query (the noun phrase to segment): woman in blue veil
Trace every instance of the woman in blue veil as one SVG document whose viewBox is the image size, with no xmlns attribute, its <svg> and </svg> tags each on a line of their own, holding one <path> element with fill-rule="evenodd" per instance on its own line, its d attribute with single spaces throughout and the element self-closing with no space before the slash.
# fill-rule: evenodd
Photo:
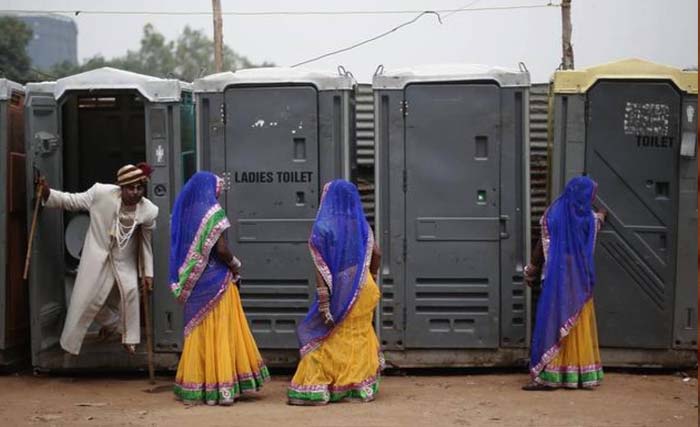
<svg viewBox="0 0 700 427">
<path fill-rule="evenodd" d="M 301 361 L 288 389 L 288 403 L 298 405 L 316 405 L 348 399 L 367 401 L 373 400 L 378 390 L 379 373 L 383 363 L 372 320 L 379 298 L 379 291 L 375 279 L 379 267 L 380 253 L 374 242 L 373 233 L 366 220 L 357 188 L 346 180 L 335 180 L 325 185 L 320 205 L 309 240 L 309 248 L 316 270 L 316 283 L 317 297 L 297 331 L 300 344 Z"/>
<path fill-rule="evenodd" d="M 169 274 L 170 287 L 177 300 L 184 304 L 184 345 L 177 372 L 174 392 L 178 399 L 190 404 L 200 403 L 230 405 L 242 392 L 257 391 L 269 378 L 269 373 L 262 360 L 244 314 L 238 289 L 240 262 L 228 248 L 224 234 L 230 225 L 225 213 L 218 201 L 222 188 L 222 180 L 210 172 L 198 172 L 190 178 L 176 199 L 171 218 L 171 244 Z"/>
<path fill-rule="evenodd" d="M 540 275 L 543 284 L 538 303 L 532 341 L 530 367 L 531 382 L 522 388 L 526 390 L 549 390 L 557 388 L 593 388 L 601 383 L 603 374 L 598 344 L 596 320 L 593 302 L 593 288 L 595 283 L 594 250 L 597 233 L 605 218 L 605 213 L 594 213 L 592 206 L 598 185 L 585 175 L 570 180 L 563 193 L 547 209 L 541 220 L 542 236 L 533 254 L 532 262 L 525 268 L 525 280 L 530 285 Z"/>
</svg>

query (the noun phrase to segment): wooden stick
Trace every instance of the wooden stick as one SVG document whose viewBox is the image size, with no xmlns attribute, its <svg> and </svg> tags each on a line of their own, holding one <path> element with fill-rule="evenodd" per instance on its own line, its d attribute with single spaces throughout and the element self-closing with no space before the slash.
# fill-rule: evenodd
<svg viewBox="0 0 700 427">
<path fill-rule="evenodd" d="M 144 278 L 144 272 L 143 263 L 141 255 L 143 236 L 139 227 L 137 255 L 138 259 L 137 261 L 142 281 L 141 288 L 142 300 L 145 324 L 147 355 L 149 380 L 150 384 L 155 384 L 155 379 L 153 357 L 152 335 L 151 330 L 151 321 L 149 305 L 149 297 Z"/>
<path fill-rule="evenodd" d="M 27 250 L 25 259 L 25 263 L 23 277 L 24 280 L 27 280 L 28 276 L 29 269 L 34 236 L 35 235 L 37 219 L 38 219 L 39 205 L 42 199 L 43 185 L 39 184 L 36 190 L 36 201 L 35 203 L 32 221 L 29 237 Z"/>
<path fill-rule="evenodd" d="M 144 283 L 142 286 L 142 301 L 144 309 L 146 336 L 147 355 L 148 365 L 149 380 L 150 384 L 155 384 L 155 379 L 153 359 L 153 351 L 152 342 L 151 325 L 148 290 L 144 288 L 146 288 Z"/>
</svg>

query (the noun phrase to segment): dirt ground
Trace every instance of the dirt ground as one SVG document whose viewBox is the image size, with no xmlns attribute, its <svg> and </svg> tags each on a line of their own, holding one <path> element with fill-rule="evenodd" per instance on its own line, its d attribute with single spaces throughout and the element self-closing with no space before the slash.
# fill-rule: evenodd
<svg viewBox="0 0 700 427">
<path fill-rule="evenodd" d="M 32 425 L 84 425 L 101 426 L 120 425 L 285 426 L 464 426 L 698 426 L 698 384 L 696 374 L 688 379 L 678 374 L 658 375 L 607 373 L 602 387 L 594 391 L 523 392 L 519 388 L 526 379 L 524 374 L 414 375 L 384 376 L 376 401 L 369 403 L 337 403 L 322 407 L 292 407 L 285 404 L 285 388 L 291 376 L 276 374 L 260 393 L 243 398 L 231 407 L 184 406 L 173 399 L 169 385 L 170 378 L 162 377 L 154 392 L 146 392 L 150 387 L 144 379 L 135 377 L 35 377 L 31 375 L 0 376 L 0 426 Z"/>
</svg>

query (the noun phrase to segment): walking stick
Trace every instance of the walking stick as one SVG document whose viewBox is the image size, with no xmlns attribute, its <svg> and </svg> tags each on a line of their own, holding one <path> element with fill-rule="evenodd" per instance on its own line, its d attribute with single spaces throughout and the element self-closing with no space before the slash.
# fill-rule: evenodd
<svg viewBox="0 0 700 427">
<path fill-rule="evenodd" d="M 31 254 L 36 227 L 40 202 L 41 202 L 43 186 L 42 184 L 38 184 L 36 190 L 36 199 L 33 214 L 31 227 L 29 236 L 28 241 L 28 245 L 25 259 L 25 263 L 23 275 L 23 280 L 27 280 L 31 258 Z"/>
<path fill-rule="evenodd" d="M 143 261 L 141 255 L 142 241 L 143 237 L 140 228 L 138 235 L 139 242 L 138 249 L 138 260 L 137 260 L 142 281 L 141 291 L 142 297 L 142 302 L 145 321 L 147 356 L 149 380 L 150 384 L 155 385 L 155 379 L 153 359 L 153 349 L 152 342 L 151 321 L 148 291 L 145 284 L 144 275 Z"/>
</svg>

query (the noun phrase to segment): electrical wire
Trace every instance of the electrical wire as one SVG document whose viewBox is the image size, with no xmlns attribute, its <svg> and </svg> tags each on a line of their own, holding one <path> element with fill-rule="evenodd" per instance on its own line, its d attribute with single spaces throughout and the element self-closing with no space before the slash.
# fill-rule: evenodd
<svg viewBox="0 0 700 427">
<path fill-rule="evenodd" d="M 359 42 L 347 47 L 335 50 L 319 56 L 291 65 L 291 68 L 317 61 L 321 59 L 347 51 L 380 39 L 402 28 L 412 24 L 419 20 L 423 16 L 429 14 L 433 14 L 437 16 L 438 21 L 442 24 L 442 20 L 440 14 L 434 11 L 426 11 L 422 12 L 412 19 L 378 35 Z"/>
<path fill-rule="evenodd" d="M 448 13 L 443 16 L 443 20 L 445 20 L 456 13 L 463 11 L 469 8 L 479 2 L 481 0 L 474 0 L 469 3 L 453 11 Z"/>
<path fill-rule="evenodd" d="M 0 13 L 35 14 L 65 14 L 77 16 L 82 15 L 111 15 L 115 16 L 124 15 L 152 15 L 175 16 L 212 16 L 212 11 L 169 11 L 147 10 L 143 11 L 127 10 L 79 10 L 59 9 L 47 10 L 25 9 L 3 9 Z M 363 15 L 367 16 L 386 15 L 406 15 L 423 13 L 427 10 L 354 10 L 332 11 L 316 11 L 307 10 L 303 11 L 222 11 L 221 15 L 238 16 L 343 16 Z M 454 9 L 441 9 L 429 11 L 448 16 L 457 13 L 484 11 L 491 11 L 561 7 L 557 4 L 550 2 L 545 3 L 525 5 L 499 6 L 473 8 L 465 7 Z"/>
<path fill-rule="evenodd" d="M 430 11 L 422 11 L 414 18 L 376 36 L 361 41 L 347 47 L 338 49 L 295 64 L 290 66 L 293 68 L 310 63 L 338 54 L 348 51 L 390 35 L 400 29 L 410 25 L 416 22 L 423 16 L 427 14 L 435 14 L 440 24 L 442 24 L 444 19 L 456 13 L 480 10 L 492 10 L 495 8 L 469 8 L 481 0 L 474 0 L 458 9 L 452 9 L 443 17 L 440 10 Z M 553 7 L 552 1 L 543 5 L 537 5 L 521 6 L 517 7 L 513 6 L 510 8 L 519 8 Z"/>
</svg>

